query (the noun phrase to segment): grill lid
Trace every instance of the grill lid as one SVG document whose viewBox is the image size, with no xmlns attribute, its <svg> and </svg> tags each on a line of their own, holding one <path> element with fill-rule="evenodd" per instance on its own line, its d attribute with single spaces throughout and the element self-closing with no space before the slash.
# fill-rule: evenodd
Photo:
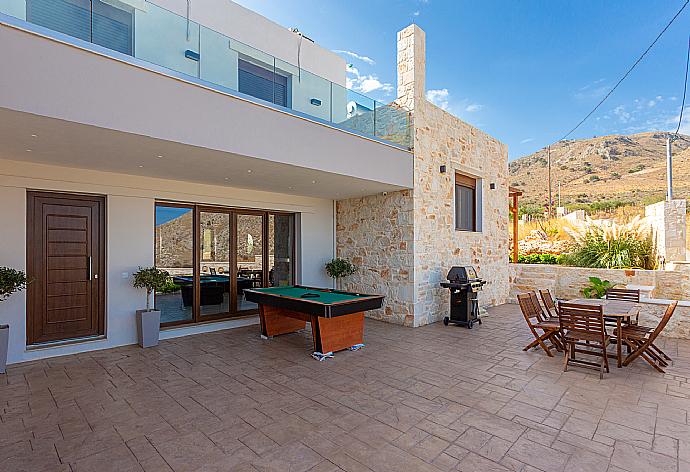
<svg viewBox="0 0 690 472">
<path fill-rule="evenodd" d="M 457 283 L 466 283 L 478 279 L 476 271 L 473 266 L 453 266 L 448 273 L 447 278 L 450 282 Z"/>
</svg>

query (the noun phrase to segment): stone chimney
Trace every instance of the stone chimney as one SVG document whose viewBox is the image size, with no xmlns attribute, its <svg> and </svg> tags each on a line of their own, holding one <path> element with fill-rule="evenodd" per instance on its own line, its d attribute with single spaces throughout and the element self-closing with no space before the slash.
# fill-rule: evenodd
<svg viewBox="0 0 690 472">
<path fill-rule="evenodd" d="M 414 110 L 416 101 L 424 98 L 425 92 L 425 67 L 426 63 L 425 54 L 425 32 L 415 24 L 413 24 L 398 32 L 397 37 L 397 67 L 398 65 L 397 85 L 398 103 L 411 110 Z"/>
</svg>

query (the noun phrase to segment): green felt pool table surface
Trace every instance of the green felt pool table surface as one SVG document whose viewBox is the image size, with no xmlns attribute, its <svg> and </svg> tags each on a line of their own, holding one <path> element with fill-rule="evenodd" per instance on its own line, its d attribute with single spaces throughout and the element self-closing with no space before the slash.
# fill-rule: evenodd
<svg viewBox="0 0 690 472">
<path fill-rule="evenodd" d="M 291 298 L 300 300 L 325 304 L 332 304 L 351 301 L 361 299 L 369 298 L 371 295 L 362 295 L 353 293 L 305 287 L 293 286 L 285 286 L 283 287 L 275 287 L 255 289 L 254 291 L 263 293 L 268 295 L 272 295 Z M 318 294 L 318 297 L 311 298 L 302 298 L 303 295 L 308 293 L 311 294 Z"/>
</svg>

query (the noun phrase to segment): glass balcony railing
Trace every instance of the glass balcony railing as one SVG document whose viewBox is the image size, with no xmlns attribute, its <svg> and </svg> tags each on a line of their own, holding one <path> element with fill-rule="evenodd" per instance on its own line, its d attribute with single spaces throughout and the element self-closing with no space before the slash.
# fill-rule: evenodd
<svg viewBox="0 0 690 472">
<path fill-rule="evenodd" d="M 411 117 L 408 111 L 396 105 L 379 102 L 295 66 L 144 0 L 0 0 L 0 12 L 27 22 L 80 39 L 199 80 L 219 90 L 229 89 L 301 115 L 313 118 L 359 134 L 375 137 L 407 149 L 412 146 Z"/>
</svg>

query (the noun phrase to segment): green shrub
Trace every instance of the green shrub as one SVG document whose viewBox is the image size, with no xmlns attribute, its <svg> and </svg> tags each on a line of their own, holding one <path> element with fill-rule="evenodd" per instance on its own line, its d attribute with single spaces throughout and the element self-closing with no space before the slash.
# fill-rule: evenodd
<svg viewBox="0 0 690 472">
<path fill-rule="evenodd" d="M 24 272 L 19 270 L 14 269 L 7 267 L 0 267 L 0 302 L 5 300 L 11 296 L 13 293 L 24 290 L 29 282 Z"/>
<path fill-rule="evenodd" d="M 645 165 L 643 164 L 639 164 L 634 167 L 628 170 L 628 173 L 636 173 L 642 171 L 645 167 Z"/>
<path fill-rule="evenodd" d="M 355 273 L 357 269 L 352 263 L 345 259 L 341 258 L 335 258 L 326 264 L 325 266 L 327 274 L 332 278 L 338 279 L 344 277 L 351 275 Z"/>
<path fill-rule="evenodd" d="M 573 232 L 575 243 L 574 249 L 570 252 L 561 256 L 560 263 L 564 265 L 595 268 L 632 268 L 655 269 L 655 262 L 654 245 L 650 233 L 641 228 L 637 230 L 634 226 L 638 223 L 630 223 L 631 228 L 611 227 L 604 227 L 593 225 L 587 225 L 576 234 Z"/>
<path fill-rule="evenodd" d="M 154 291 L 158 291 L 166 287 L 170 274 L 166 271 L 158 269 L 154 267 L 145 268 L 139 267 L 138 271 L 133 274 L 133 279 L 132 286 L 135 288 L 142 288 L 146 289 L 147 295 L 147 310 L 150 310 L 150 301 L 151 295 Z"/>
<path fill-rule="evenodd" d="M 602 298 L 606 295 L 607 290 L 614 287 L 614 284 L 613 284 L 607 280 L 602 280 L 597 277 L 589 277 L 589 285 L 585 287 L 581 290 L 582 294 L 587 298 Z"/>
<path fill-rule="evenodd" d="M 519 255 L 518 258 L 518 263 L 533 264 L 558 264 L 561 257 L 556 255 L 545 253 L 533 253 L 535 254 Z"/>
</svg>

